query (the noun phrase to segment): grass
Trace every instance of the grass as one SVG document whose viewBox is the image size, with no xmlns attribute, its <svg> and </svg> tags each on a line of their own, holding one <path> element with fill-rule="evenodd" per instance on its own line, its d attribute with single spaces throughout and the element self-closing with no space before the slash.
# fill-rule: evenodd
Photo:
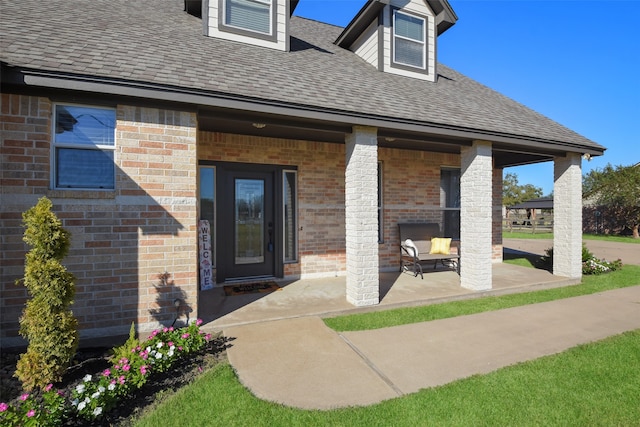
<svg viewBox="0 0 640 427">
<path fill-rule="evenodd" d="M 486 297 L 425 306 L 401 308 L 397 309 L 350 315 L 324 319 L 325 323 L 331 328 L 337 331 L 351 331 L 366 330 L 441 319 L 543 302 L 583 295 L 640 284 L 640 266 L 626 265 L 621 269 L 604 275 L 590 276 L 584 276 L 581 284 L 554 289 L 491 297 Z"/>
<path fill-rule="evenodd" d="M 640 329 L 595 343 L 579 346 L 562 353 L 500 369 L 490 374 L 476 376 L 369 406 L 322 411 L 296 409 L 258 399 L 242 386 L 229 363 L 221 363 L 205 373 L 193 383 L 161 403 L 134 423 L 138 427 L 164 425 L 170 420 L 180 424 L 195 426 L 405 426 L 431 425 L 464 426 L 595 425 L 637 425 L 640 418 L 640 376 L 637 371 L 640 361 Z M 385 311 L 324 320 L 333 328 L 339 330 L 359 330 L 432 320 L 553 300 L 636 285 L 640 276 L 640 266 L 626 265 L 620 270 L 604 275 L 584 277 L 581 285 L 527 293 L 475 299 L 428 306 Z"/>
<path fill-rule="evenodd" d="M 137 427 L 164 425 L 172 421 L 182 425 L 201 426 L 417 426 L 425 425 L 445 426 L 482 426 L 505 425 L 513 426 L 552 425 L 582 426 L 587 425 L 613 425 L 626 426 L 637 425 L 640 418 L 640 376 L 637 371 L 640 361 L 640 329 L 598 342 L 573 348 L 563 353 L 504 368 L 490 374 L 477 376 L 366 407 L 340 409 L 324 411 L 296 409 L 258 399 L 240 384 L 231 366 L 226 363 L 221 364 L 206 373 L 191 385 L 183 389 L 136 423 Z"/>
<path fill-rule="evenodd" d="M 623 243 L 640 244 L 640 239 L 635 239 L 631 236 L 615 236 L 605 235 L 583 234 L 583 240 L 596 240 Z M 553 240 L 553 233 L 540 233 L 534 234 L 530 232 L 515 232 L 503 231 L 503 238 L 507 239 L 511 238 L 516 239 L 544 239 Z"/>
</svg>

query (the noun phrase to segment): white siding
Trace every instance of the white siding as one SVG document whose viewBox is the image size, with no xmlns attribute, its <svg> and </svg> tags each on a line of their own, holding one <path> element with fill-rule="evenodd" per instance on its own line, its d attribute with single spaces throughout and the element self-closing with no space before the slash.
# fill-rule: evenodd
<svg viewBox="0 0 640 427">
<path fill-rule="evenodd" d="M 384 71 L 390 73 L 397 74 L 424 80 L 435 81 L 436 65 L 436 27 L 434 14 L 425 1 L 421 0 L 413 0 L 407 3 L 407 0 L 392 0 L 389 6 L 385 7 L 384 12 Z M 426 18 L 427 24 L 427 74 L 419 72 L 412 72 L 408 70 L 391 67 L 391 49 L 392 37 L 391 20 L 392 18 L 391 7 L 397 7 L 407 12 L 416 14 Z"/>
<path fill-rule="evenodd" d="M 379 58 L 378 49 L 378 23 L 377 20 L 371 24 L 351 47 L 351 50 L 363 59 L 378 69 L 378 56 Z"/>
<path fill-rule="evenodd" d="M 288 24 L 289 14 L 289 10 L 288 1 L 284 0 L 277 0 L 277 24 L 276 26 L 277 38 L 275 42 L 238 34 L 218 30 L 220 14 L 219 5 L 219 0 L 209 0 L 208 17 L 208 30 L 207 34 L 212 37 L 228 40 L 236 41 L 254 45 L 276 49 L 285 51 L 289 50 Z"/>
</svg>

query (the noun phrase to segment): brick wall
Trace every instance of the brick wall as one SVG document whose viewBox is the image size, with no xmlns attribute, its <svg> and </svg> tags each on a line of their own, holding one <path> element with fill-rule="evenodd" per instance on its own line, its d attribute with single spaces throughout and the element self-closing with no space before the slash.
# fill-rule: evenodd
<svg viewBox="0 0 640 427">
<path fill-rule="evenodd" d="M 62 263 L 77 277 L 75 302 L 72 309 L 80 324 L 82 337 L 125 334 L 133 321 L 141 330 L 150 330 L 160 323 L 171 323 L 174 313 L 173 298 L 181 298 L 192 311 L 191 316 L 197 316 L 197 284 L 195 114 L 125 106 L 117 107 L 116 144 L 116 191 L 93 191 L 49 190 L 51 123 L 51 104 L 46 98 L 2 94 L 2 143 L 3 165 L 11 165 L 2 171 L 1 215 L 3 268 L 2 276 L 2 337 L 8 342 L 16 335 L 19 315 L 26 295 L 24 288 L 13 285 L 14 280 L 22 276 L 24 255 L 28 248 L 22 242 L 21 213 L 36 203 L 39 197 L 46 196 L 52 200 L 54 210 L 72 236 L 71 250 Z M 169 284 L 159 286 L 158 275 L 167 271 L 170 275 Z"/>
</svg>

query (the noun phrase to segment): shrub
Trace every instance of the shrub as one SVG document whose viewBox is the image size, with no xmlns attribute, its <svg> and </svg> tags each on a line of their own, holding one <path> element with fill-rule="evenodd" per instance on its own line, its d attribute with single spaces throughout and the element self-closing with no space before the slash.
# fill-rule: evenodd
<svg viewBox="0 0 640 427">
<path fill-rule="evenodd" d="M 599 259 L 592 254 L 587 247 L 583 243 L 582 248 L 582 273 L 585 275 L 591 275 L 600 274 L 620 269 L 622 266 L 622 261 L 619 259 L 613 262 L 609 262 L 603 259 Z M 552 271 L 553 267 L 553 257 L 554 249 L 550 248 L 545 251 L 545 255 L 540 258 L 539 267 Z"/>
<path fill-rule="evenodd" d="M 25 275 L 21 282 L 27 289 L 30 296 L 20 320 L 20 334 L 29 341 L 26 353 L 22 354 L 17 364 L 16 375 L 22 382 L 25 390 L 44 387 L 53 382 L 59 381 L 69 365 L 75 353 L 78 343 L 77 321 L 68 307 L 73 301 L 75 289 L 74 284 L 75 278 L 59 261 L 67 255 L 70 244 L 70 235 L 62 226 L 60 221 L 51 210 L 52 204 L 48 199 L 43 197 L 38 203 L 23 214 L 23 223 L 25 230 L 23 240 L 32 248 L 25 256 Z"/>
<path fill-rule="evenodd" d="M 169 371 L 179 359 L 186 357 L 191 353 L 203 350 L 212 337 L 199 329 L 203 321 L 199 320 L 182 329 L 166 328 L 160 331 L 153 331 L 148 340 L 141 344 L 128 349 L 128 356 L 113 361 L 112 366 L 95 375 L 85 375 L 81 382 L 65 392 L 54 390 L 51 384 L 47 385 L 41 393 L 25 393 L 13 403 L 0 402 L 0 426 L 56 426 L 63 425 L 67 419 L 73 417 L 79 420 L 93 421 L 101 418 L 127 397 L 132 395 L 147 382 L 150 376 L 156 373 Z M 119 346 L 114 351 L 125 346 Z"/>
</svg>

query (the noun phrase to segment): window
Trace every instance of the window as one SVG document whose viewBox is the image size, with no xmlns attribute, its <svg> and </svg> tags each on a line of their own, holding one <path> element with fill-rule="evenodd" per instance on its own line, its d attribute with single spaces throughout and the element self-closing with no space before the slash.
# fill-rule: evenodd
<svg viewBox="0 0 640 427">
<path fill-rule="evenodd" d="M 59 189 L 115 189 L 115 165 L 114 161 L 115 143 L 115 110 L 102 108 L 71 105 L 55 105 L 54 114 L 54 131 L 52 161 L 53 187 Z"/>
<path fill-rule="evenodd" d="M 426 22 L 423 18 L 411 15 L 395 10 L 393 16 L 393 63 L 421 69 L 426 69 Z"/>
<path fill-rule="evenodd" d="M 296 195 L 297 187 L 296 185 L 297 175 L 296 171 L 285 170 L 283 173 L 283 200 L 284 248 L 284 262 L 288 263 L 297 261 L 297 200 Z"/>
<path fill-rule="evenodd" d="M 443 211 L 444 235 L 451 238 L 459 239 L 460 235 L 460 169 L 441 169 L 441 183 L 440 187 L 441 197 L 441 204 Z"/>
<path fill-rule="evenodd" d="M 200 167 L 200 219 L 209 221 L 211 249 L 211 257 L 212 263 L 215 267 L 215 248 L 216 250 L 215 242 L 216 231 L 215 212 L 215 167 Z"/>
<path fill-rule="evenodd" d="M 272 35 L 273 0 L 224 0 L 224 25 L 242 30 L 268 35 Z"/>
</svg>

